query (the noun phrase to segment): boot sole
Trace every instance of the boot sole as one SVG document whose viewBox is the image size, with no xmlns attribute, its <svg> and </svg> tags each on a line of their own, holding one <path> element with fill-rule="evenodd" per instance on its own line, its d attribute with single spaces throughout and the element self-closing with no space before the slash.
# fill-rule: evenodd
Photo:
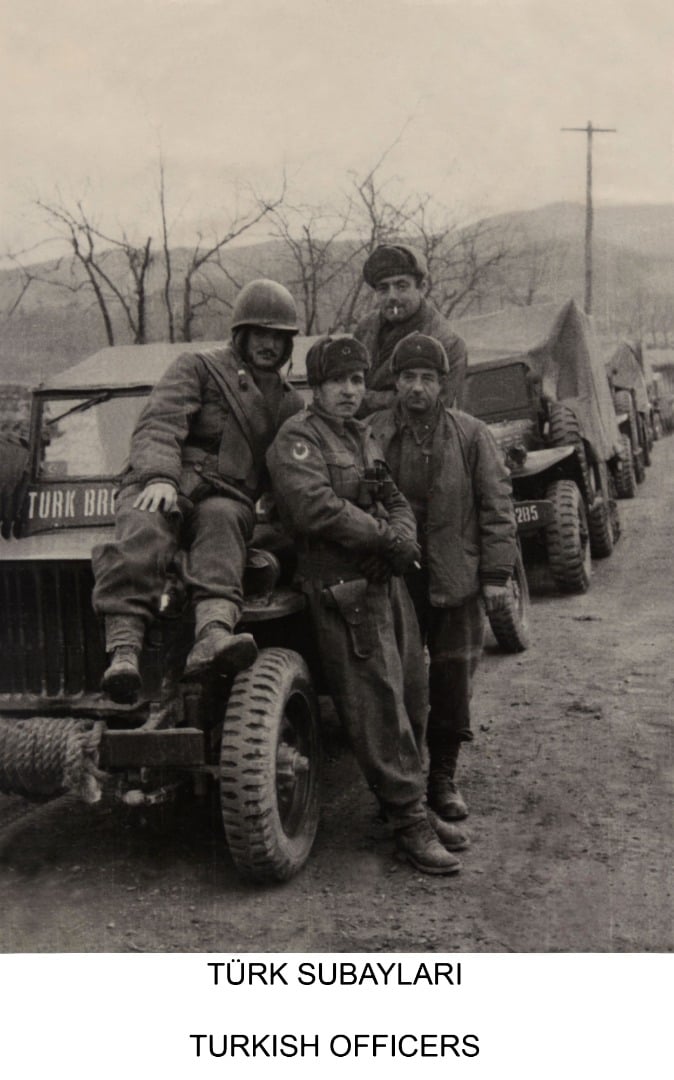
<svg viewBox="0 0 674 1080">
<path fill-rule="evenodd" d="M 447 822 L 452 822 L 466 819 L 469 815 L 469 811 L 467 807 L 450 809 L 446 808 L 440 809 L 433 805 L 429 804 L 439 818 Z"/>
<path fill-rule="evenodd" d="M 445 849 L 450 852 L 464 851 L 471 847 L 470 840 L 466 839 L 464 841 L 457 843 L 445 843 L 438 834 L 438 839 Z"/>
<path fill-rule="evenodd" d="M 104 676 L 101 682 L 101 690 L 117 704 L 131 704 L 136 701 L 142 684 L 140 674 L 131 670 L 127 672 L 115 672 L 108 677 Z"/>
<path fill-rule="evenodd" d="M 407 852 L 399 851 L 396 854 L 396 859 L 401 862 L 407 862 L 420 872 L 435 876 L 445 876 L 455 874 L 459 872 L 461 868 L 461 864 L 458 860 L 454 866 L 448 867 L 432 867 L 419 861 Z"/>
<path fill-rule="evenodd" d="M 251 666 L 255 661 L 258 655 L 258 648 L 253 640 L 241 634 L 241 640 L 234 638 L 227 648 L 216 654 L 209 660 L 196 664 L 186 666 L 184 673 L 184 678 L 200 678 L 209 674 L 226 675 L 233 675 Z"/>
</svg>

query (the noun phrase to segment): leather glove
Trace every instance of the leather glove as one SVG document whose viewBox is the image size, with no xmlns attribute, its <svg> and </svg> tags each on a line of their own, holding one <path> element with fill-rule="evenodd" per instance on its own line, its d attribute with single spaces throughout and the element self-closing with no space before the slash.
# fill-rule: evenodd
<svg viewBox="0 0 674 1080">
<path fill-rule="evenodd" d="M 360 565 L 363 574 L 370 582 L 382 584 L 388 582 L 393 572 L 392 567 L 386 559 L 379 555 L 373 554 L 361 560 Z"/>
<path fill-rule="evenodd" d="M 399 536 L 392 536 L 386 546 L 384 553 L 386 559 L 389 564 L 394 575 L 400 576 L 413 567 L 414 563 L 420 560 L 421 550 L 416 540 Z"/>
</svg>

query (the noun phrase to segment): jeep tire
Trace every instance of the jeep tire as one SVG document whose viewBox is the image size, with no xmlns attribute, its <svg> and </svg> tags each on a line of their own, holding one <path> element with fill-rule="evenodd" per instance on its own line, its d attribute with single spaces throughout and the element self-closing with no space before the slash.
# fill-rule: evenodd
<svg viewBox="0 0 674 1080">
<path fill-rule="evenodd" d="M 550 484 L 544 497 L 553 503 L 553 521 L 545 527 L 545 536 L 550 572 L 558 588 L 566 593 L 584 593 L 589 587 L 591 576 L 591 557 L 589 529 L 585 507 L 581 494 L 575 482 L 568 479 L 561 479 Z"/>
<path fill-rule="evenodd" d="M 253 665 L 235 676 L 226 709 L 220 750 L 220 802 L 225 835 L 233 861 L 243 879 L 260 883 L 287 881 L 303 866 L 311 850 L 318 825 L 319 805 L 320 746 L 317 703 L 307 665 L 298 653 L 285 648 L 269 648 L 261 651 Z"/>
</svg>

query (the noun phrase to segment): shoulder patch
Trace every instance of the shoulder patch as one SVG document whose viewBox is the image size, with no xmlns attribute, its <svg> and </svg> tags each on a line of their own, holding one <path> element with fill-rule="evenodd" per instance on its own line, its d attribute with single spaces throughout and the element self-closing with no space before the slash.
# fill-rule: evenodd
<svg viewBox="0 0 674 1080">
<path fill-rule="evenodd" d="M 291 448 L 291 455 L 295 461 L 303 461 L 308 458 L 310 451 L 309 445 L 302 440 L 297 439 L 293 442 Z"/>
</svg>

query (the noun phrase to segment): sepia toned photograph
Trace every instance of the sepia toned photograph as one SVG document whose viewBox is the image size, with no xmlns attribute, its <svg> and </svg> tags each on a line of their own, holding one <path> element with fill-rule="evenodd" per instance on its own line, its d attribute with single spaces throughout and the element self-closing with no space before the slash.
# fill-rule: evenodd
<svg viewBox="0 0 674 1080">
<path fill-rule="evenodd" d="M 671 114 L 673 15 L 665 0 L 366 0 L 116 0 L 0 1 L 1 88 L 0 347 L 0 954 L 340 953 L 670 953 L 674 945 L 673 842 L 674 199 Z"/>
</svg>

